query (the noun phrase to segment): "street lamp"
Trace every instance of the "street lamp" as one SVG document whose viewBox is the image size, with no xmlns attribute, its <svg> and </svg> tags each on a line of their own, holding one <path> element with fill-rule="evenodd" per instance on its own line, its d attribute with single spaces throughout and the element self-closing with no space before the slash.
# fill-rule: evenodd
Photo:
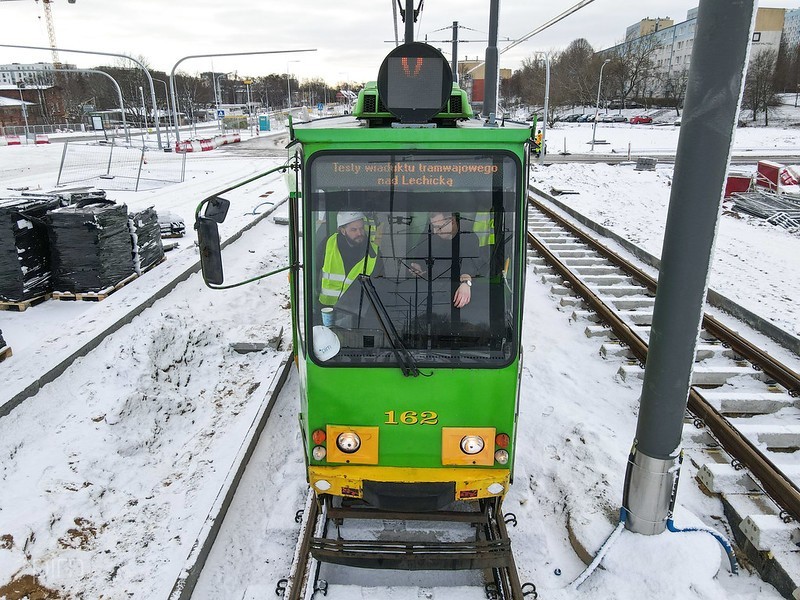
<svg viewBox="0 0 800 600">
<path fill-rule="evenodd" d="M 594 116 L 592 139 L 591 146 L 591 150 L 594 151 L 595 141 L 595 136 L 596 130 L 597 120 L 599 109 L 599 105 L 601 89 L 602 81 L 602 75 L 604 66 L 612 60 L 610 59 L 605 59 L 601 66 L 600 70 L 600 74 L 598 86 L 598 91 L 597 95 L 595 117 Z"/>
<path fill-rule="evenodd" d="M 544 52 L 546 71 L 546 79 L 544 103 L 543 111 L 544 111 L 542 126 L 542 135 L 539 153 L 540 164 L 544 164 L 545 153 L 546 131 L 549 106 L 550 74 L 550 62 L 549 53 Z"/>
<path fill-rule="evenodd" d="M 292 105 L 291 101 L 290 78 L 290 70 L 289 64 L 295 62 L 301 62 L 298 60 L 287 61 L 287 92 L 288 96 L 287 101 L 288 107 L 290 110 Z"/>
<path fill-rule="evenodd" d="M 170 115 L 170 111 L 169 92 L 167 86 L 167 81 L 156 78 L 153 78 L 154 80 L 160 82 L 164 85 L 165 91 L 165 96 L 166 108 L 168 120 L 165 128 L 167 149 L 170 147 L 169 130 L 169 125 L 171 121 Z M 154 108 L 156 121 L 159 119 L 158 115 L 158 111 L 157 107 Z"/>
<path fill-rule="evenodd" d="M 28 142 L 28 131 L 29 127 L 28 125 L 27 110 L 22 91 L 25 87 L 25 83 L 21 80 L 17 82 L 18 89 L 20 95 L 21 107 L 25 125 L 25 133 L 26 145 Z"/>
</svg>

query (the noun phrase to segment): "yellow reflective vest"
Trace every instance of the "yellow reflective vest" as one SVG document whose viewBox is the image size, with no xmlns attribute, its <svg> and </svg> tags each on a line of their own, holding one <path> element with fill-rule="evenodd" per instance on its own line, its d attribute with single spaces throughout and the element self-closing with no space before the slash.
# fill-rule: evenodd
<svg viewBox="0 0 800 600">
<path fill-rule="evenodd" d="M 495 244 L 494 219 L 490 212 L 477 212 L 475 215 L 473 227 L 473 232 L 478 238 L 480 247 Z"/>
<path fill-rule="evenodd" d="M 351 268 L 349 273 L 345 273 L 344 262 L 338 247 L 337 234 L 330 235 L 327 241 L 322 269 L 321 288 L 319 299 L 320 303 L 327 306 L 334 306 L 340 297 L 349 287 L 358 275 L 362 272 L 369 276 L 374 269 L 376 262 L 377 248 L 374 244 L 370 244 L 372 252 L 358 262 Z"/>
</svg>

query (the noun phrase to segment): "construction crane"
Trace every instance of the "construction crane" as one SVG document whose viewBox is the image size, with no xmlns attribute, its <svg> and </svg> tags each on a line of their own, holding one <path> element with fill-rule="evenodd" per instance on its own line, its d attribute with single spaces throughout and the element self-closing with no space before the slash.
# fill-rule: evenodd
<svg viewBox="0 0 800 600">
<path fill-rule="evenodd" d="M 41 0 L 43 7 L 45 16 L 45 20 L 48 34 L 49 44 L 52 50 L 52 54 L 54 67 L 58 68 L 60 66 L 60 62 L 57 49 L 54 24 L 51 7 L 52 0 Z M 77 0 L 66 0 L 70 4 L 75 4 Z M 0 0 L 1 1 L 15 1 L 13 0 Z M 39 0 L 35 0 L 38 4 Z"/>
<path fill-rule="evenodd" d="M 57 49 L 54 24 L 52 15 L 51 4 L 53 0 L 42 0 L 50 47 L 52 48 L 53 63 L 55 68 L 60 68 L 60 62 Z M 66 0 L 71 4 L 75 4 L 77 0 Z"/>
</svg>

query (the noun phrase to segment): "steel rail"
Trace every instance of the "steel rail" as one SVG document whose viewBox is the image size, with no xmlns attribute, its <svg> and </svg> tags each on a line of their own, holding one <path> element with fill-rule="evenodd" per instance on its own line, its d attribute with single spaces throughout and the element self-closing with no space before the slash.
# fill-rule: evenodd
<svg viewBox="0 0 800 600">
<path fill-rule="evenodd" d="M 800 488 L 790 480 L 749 440 L 740 433 L 692 387 L 689 394 L 688 409 L 702 420 L 728 453 L 746 467 L 758 480 L 767 494 L 796 521 L 800 521 Z M 647 357 L 647 344 L 579 278 L 532 234 L 528 231 L 528 239 L 531 244 L 591 307 L 620 340 L 627 344 L 638 361 L 645 365 Z M 726 327 L 718 327 L 719 322 L 706 315 L 702 321 L 705 328 L 707 319 L 711 326 L 708 331 L 721 334 L 720 339 L 771 376 L 783 383 L 778 377 L 786 376 L 787 387 L 790 391 L 800 389 L 797 374 L 758 349 L 758 356 L 748 356 L 745 352 L 754 346 Z M 530 198 L 530 203 L 574 234 L 612 262 L 637 279 L 643 274 L 642 282 L 656 289 L 654 279 L 586 234 L 540 203 Z"/>
<path fill-rule="evenodd" d="M 800 395 L 800 375 L 789 367 L 775 359 L 766 352 L 741 336 L 710 315 L 704 313 L 703 320 L 703 328 L 725 343 L 730 345 L 731 349 L 741 355 L 787 389 L 793 395 Z M 655 293 L 657 286 L 657 280 L 644 271 L 618 255 L 603 245 L 547 206 L 536 200 L 531 198 L 530 202 L 538 209 L 567 229 L 602 255 L 636 279 L 645 284 L 649 291 Z"/>
<path fill-rule="evenodd" d="M 312 541 L 315 535 L 317 522 L 320 515 L 320 502 L 313 490 L 309 490 L 309 500 L 306 505 L 303 516 L 303 522 L 298 540 L 297 546 L 287 582 L 287 587 L 283 596 L 289 600 L 299 600 L 305 596 L 308 579 L 308 569 L 311 558 L 310 550 Z"/>
</svg>

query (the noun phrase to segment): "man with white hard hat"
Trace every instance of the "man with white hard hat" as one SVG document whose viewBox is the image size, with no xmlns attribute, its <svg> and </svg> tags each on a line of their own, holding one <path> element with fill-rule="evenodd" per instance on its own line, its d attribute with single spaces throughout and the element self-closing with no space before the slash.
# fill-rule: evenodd
<svg viewBox="0 0 800 600">
<path fill-rule="evenodd" d="M 365 214 L 359 211 L 339 211 L 336 217 L 337 231 L 321 244 L 318 250 L 318 264 L 322 263 L 319 300 L 323 306 L 334 306 L 359 274 L 371 275 L 375 268 L 377 257 L 377 246 L 369 241 L 365 226 Z"/>
</svg>

